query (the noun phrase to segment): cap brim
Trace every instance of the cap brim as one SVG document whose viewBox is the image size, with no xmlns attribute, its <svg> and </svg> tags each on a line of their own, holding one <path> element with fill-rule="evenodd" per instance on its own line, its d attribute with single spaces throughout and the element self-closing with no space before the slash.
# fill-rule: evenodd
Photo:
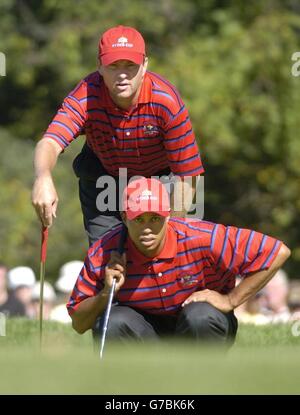
<svg viewBox="0 0 300 415">
<path fill-rule="evenodd" d="M 163 217 L 168 217 L 170 214 L 170 210 L 154 211 L 148 211 L 142 210 L 134 211 L 128 210 L 124 213 L 126 213 L 126 217 L 130 220 L 132 220 L 139 216 L 140 216 L 145 213 L 152 213 L 157 214 Z"/>
<path fill-rule="evenodd" d="M 136 52 L 131 52 L 127 50 L 125 51 L 119 51 L 112 53 L 108 53 L 100 55 L 101 63 L 102 65 L 106 66 L 111 64 L 119 60 L 128 60 L 135 63 L 135 64 L 140 65 L 143 63 L 144 59 L 144 55 L 140 53 Z"/>
</svg>

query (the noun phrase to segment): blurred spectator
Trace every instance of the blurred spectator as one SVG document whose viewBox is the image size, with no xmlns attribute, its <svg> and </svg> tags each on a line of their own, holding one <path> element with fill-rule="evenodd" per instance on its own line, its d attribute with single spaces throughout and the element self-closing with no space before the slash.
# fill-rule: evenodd
<svg viewBox="0 0 300 415">
<path fill-rule="evenodd" d="M 56 297 L 55 291 L 50 283 L 44 280 L 43 295 L 43 320 L 50 320 L 50 315 L 55 303 Z M 40 282 L 37 282 L 34 286 L 32 290 L 31 302 L 32 304 L 32 313 L 33 311 L 32 317 L 38 319 L 40 311 Z"/>
<path fill-rule="evenodd" d="M 293 281 L 290 283 L 290 287 L 288 300 L 288 304 L 291 312 L 295 313 L 295 312 L 299 313 L 300 311 L 300 281 Z"/>
<path fill-rule="evenodd" d="M 288 322 L 291 315 L 288 305 L 289 289 L 289 281 L 286 272 L 280 269 L 269 282 L 264 288 L 265 302 L 265 309 L 263 309 L 263 312 L 270 317 L 273 323 L 283 323 Z"/>
<path fill-rule="evenodd" d="M 25 316 L 25 306 L 14 296 L 13 292 L 9 292 L 7 288 L 7 268 L 4 264 L 0 264 L 0 312 L 3 313 L 8 317 L 21 316 Z"/>
<path fill-rule="evenodd" d="M 8 271 L 8 286 L 9 290 L 13 292 L 15 297 L 24 305 L 25 309 L 25 316 L 31 317 L 32 313 L 31 304 L 31 299 L 32 289 L 34 285 L 36 280 L 35 275 L 32 269 L 28 267 L 24 266 L 18 266 Z"/>
<path fill-rule="evenodd" d="M 81 261 L 74 260 L 67 263 L 63 265 L 60 269 L 59 273 L 59 277 L 55 285 L 57 291 L 59 296 L 58 299 L 58 306 L 54 307 L 50 315 L 50 319 L 64 323 L 70 323 L 72 322 L 66 308 L 66 303 L 68 302 L 69 298 L 79 274 L 82 268 L 84 263 Z"/>
<path fill-rule="evenodd" d="M 288 302 L 291 313 L 291 317 L 290 320 L 293 321 L 299 321 L 300 319 L 300 281 L 292 281 L 290 284 L 290 288 Z"/>
<path fill-rule="evenodd" d="M 281 268 L 262 290 L 257 293 L 253 298 L 251 298 L 235 310 L 235 313 L 239 321 L 245 323 L 261 324 L 274 323 L 284 323 L 289 321 L 291 314 L 288 306 L 289 290 L 289 283 L 287 275 Z"/>
<path fill-rule="evenodd" d="M 264 293 L 265 292 L 261 291 L 237 308 L 235 310 L 235 314 L 239 322 L 243 323 L 247 323 L 251 324 L 260 325 L 266 324 L 270 322 L 270 318 L 262 312 L 263 305 L 264 301 Z"/>
</svg>

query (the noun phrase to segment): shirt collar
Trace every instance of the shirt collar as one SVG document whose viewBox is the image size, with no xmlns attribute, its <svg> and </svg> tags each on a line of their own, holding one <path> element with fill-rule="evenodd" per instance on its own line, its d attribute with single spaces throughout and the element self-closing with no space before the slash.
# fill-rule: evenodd
<svg viewBox="0 0 300 415">
<path fill-rule="evenodd" d="M 177 254 L 177 235 L 174 229 L 168 224 L 167 227 L 167 233 L 165 241 L 163 248 L 159 254 L 151 258 L 144 255 L 136 248 L 134 244 L 128 236 L 128 251 L 130 258 L 133 262 L 144 263 L 155 262 L 161 259 L 169 259 L 174 258 Z"/>
</svg>

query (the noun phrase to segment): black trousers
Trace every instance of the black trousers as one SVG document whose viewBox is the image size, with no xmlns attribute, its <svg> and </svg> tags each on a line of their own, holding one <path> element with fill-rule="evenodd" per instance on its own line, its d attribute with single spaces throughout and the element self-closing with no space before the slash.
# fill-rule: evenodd
<svg viewBox="0 0 300 415">
<path fill-rule="evenodd" d="M 87 233 L 90 245 L 100 238 L 104 233 L 121 223 L 122 219 L 119 213 L 119 181 L 118 177 L 115 177 L 116 188 L 115 201 L 115 209 L 107 210 L 103 212 L 99 210 L 96 205 L 96 201 L 101 191 L 106 190 L 96 188 L 97 179 L 102 176 L 111 176 L 104 168 L 100 161 L 90 148 L 85 144 L 82 149 L 82 150 L 73 161 L 73 169 L 76 175 L 79 179 L 79 195 L 83 216 L 84 227 Z M 168 176 L 171 169 L 167 168 L 156 173 L 155 176 Z"/>
<path fill-rule="evenodd" d="M 107 329 L 106 338 L 112 340 L 128 340 L 132 339 L 141 341 L 149 339 L 155 340 L 164 337 L 175 336 L 181 338 L 189 338 L 201 342 L 207 341 L 216 343 L 231 344 L 234 342 L 237 333 L 238 323 L 236 318 L 233 312 L 223 313 L 208 303 L 204 302 L 193 302 L 184 307 L 177 316 L 154 315 L 145 313 L 127 306 L 117 305 L 112 306 Z M 97 320 L 96 325 L 93 331 L 94 338 L 98 340 L 102 333 L 103 317 Z"/>
</svg>

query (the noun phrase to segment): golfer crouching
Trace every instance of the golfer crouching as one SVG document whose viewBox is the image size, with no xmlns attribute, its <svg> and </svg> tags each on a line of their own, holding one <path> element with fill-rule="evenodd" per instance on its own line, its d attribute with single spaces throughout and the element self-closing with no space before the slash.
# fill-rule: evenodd
<svg viewBox="0 0 300 415">
<path fill-rule="evenodd" d="M 124 254 L 120 255 L 117 250 L 123 224 L 119 225 L 107 233 L 90 247 L 83 267 L 75 285 L 67 306 L 75 330 L 81 334 L 89 329 L 100 330 L 108 301 L 110 289 L 114 278 L 116 279 L 114 302 L 110 313 L 106 336 L 110 339 L 151 339 L 172 335 L 192 338 L 199 342 L 207 340 L 223 343 L 233 343 L 237 332 L 237 320 L 234 314 L 234 309 L 256 294 L 273 276 L 279 270 L 290 255 L 290 249 L 280 241 L 256 231 L 199 220 L 194 220 L 170 217 L 169 196 L 164 186 L 159 180 L 142 178 L 129 183 L 124 192 L 122 219 L 128 230 L 128 236 L 124 246 Z M 235 287 L 235 280 L 238 275 L 242 277 L 242 282 Z"/>
</svg>

